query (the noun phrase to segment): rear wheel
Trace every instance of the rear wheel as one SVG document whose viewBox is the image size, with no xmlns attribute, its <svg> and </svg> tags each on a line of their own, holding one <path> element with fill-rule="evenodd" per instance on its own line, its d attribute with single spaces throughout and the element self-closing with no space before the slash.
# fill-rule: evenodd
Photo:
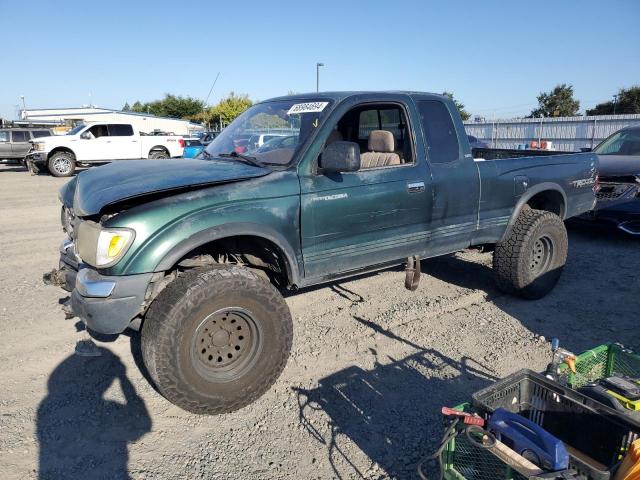
<svg viewBox="0 0 640 480">
<path fill-rule="evenodd" d="M 567 258 L 568 240 L 566 229 L 560 217 L 550 212 L 532 209 L 527 206 L 520 213 L 508 237 L 496 245 L 493 258 L 493 266 L 498 286 L 501 290 L 529 299 L 539 299 L 551 291 L 559 279 Z"/>
<path fill-rule="evenodd" d="M 56 177 L 66 177 L 70 176 L 75 172 L 76 164 L 75 156 L 70 152 L 56 152 L 48 159 L 47 165 L 49 172 Z"/>
<path fill-rule="evenodd" d="M 169 401 L 192 413 L 215 414 L 231 412 L 252 403 L 270 388 L 283 370 L 291 350 L 293 330 L 291 315 L 285 301 L 275 287 L 246 268 L 235 266 L 223 266 L 202 270 L 195 270 L 180 277 L 163 290 L 151 306 L 143 324 L 141 336 L 144 363 L 157 388 Z"/>
<path fill-rule="evenodd" d="M 158 150 L 150 152 L 149 158 L 152 159 L 166 159 L 170 158 L 169 153 L 164 150 Z"/>
</svg>

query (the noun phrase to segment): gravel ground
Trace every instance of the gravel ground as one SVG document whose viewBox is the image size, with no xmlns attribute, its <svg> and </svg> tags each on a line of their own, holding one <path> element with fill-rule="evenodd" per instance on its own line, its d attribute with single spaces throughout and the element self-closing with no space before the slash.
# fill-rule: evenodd
<svg viewBox="0 0 640 480">
<path fill-rule="evenodd" d="M 292 356 L 277 384 L 257 402 L 233 414 L 211 417 L 188 414 L 166 401 L 145 382 L 131 354 L 131 338 L 125 336 L 100 345 L 104 353 L 100 358 L 79 357 L 72 354 L 77 335 L 76 320 L 66 320 L 58 304 L 67 297 L 61 289 L 43 285 L 41 275 L 57 265 L 57 247 L 63 236 L 59 224 L 58 188 L 66 181 L 46 176 L 31 176 L 18 167 L 0 166 L 0 361 L 0 478 L 119 479 L 415 478 L 415 466 L 420 457 L 435 448 L 442 432 L 439 410 L 442 405 L 454 405 L 469 398 L 471 393 L 523 367 L 543 370 L 549 358 L 547 339 L 557 335 L 566 348 L 579 351 L 610 340 L 640 346 L 635 306 L 638 298 L 639 242 L 615 233 L 570 228 L 570 257 L 560 283 L 548 297 L 531 303 L 500 294 L 491 283 L 491 254 L 469 251 L 423 262 L 423 278 L 417 292 L 404 290 L 402 271 L 391 270 L 291 295 L 286 298 L 294 316 L 295 334 Z"/>
</svg>

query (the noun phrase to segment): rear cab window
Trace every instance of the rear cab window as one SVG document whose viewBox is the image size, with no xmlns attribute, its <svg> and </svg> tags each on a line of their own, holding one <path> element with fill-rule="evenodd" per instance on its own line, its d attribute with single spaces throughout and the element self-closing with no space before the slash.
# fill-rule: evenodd
<svg viewBox="0 0 640 480">
<path fill-rule="evenodd" d="M 12 142 L 15 143 L 26 142 L 30 140 L 30 138 L 28 132 L 24 131 L 13 131 L 12 134 Z"/>
<path fill-rule="evenodd" d="M 456 131 L 450 112 L 443 102 L 435 100 L 423 100 L 418 102 L 418 109 L 427 147 L 427 155 L 430 162 L 437 163 L 449 163 L 456 162 L 460 157 L 460 150 L 458 138 Z"/>
<path fill-rule="evenodd" d="M 134 134 L 132 126 L 129 124 L 109 124 L 108 126 L 109 136 L 133 136 Z"/>
</svg>

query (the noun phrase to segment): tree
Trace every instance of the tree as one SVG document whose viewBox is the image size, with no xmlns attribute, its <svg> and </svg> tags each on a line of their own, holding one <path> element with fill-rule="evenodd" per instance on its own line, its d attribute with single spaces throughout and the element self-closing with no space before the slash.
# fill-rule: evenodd
<svg viewBox="0 0 640 480">
<path fill-rule="evenodd" d="M 162 100 L 158 100 L 146 103 L 136 101 L 131 108 L 131 111 L 142 113 L 149 113 L 157 116 L 179 118 L 189 118 L 203 111 L 204 105 L 203 101 L 189 97 L 178 96 L 171 94 L 166 94 Z"/>
<path fill-rule="evenodd" d="M 550 92 L 541 92 L 537 98 L 539 106 L 531 112 L 530 117 L 538 117 L 542 116 L 546 117 L 561 116 L 573 116 L 577 115 L 580 107 L 579 101 L 573 98 L 573 85 L 562 84 L 557 86 Z"/>
<path fill-rule="evenodd" d="M 633 86 L 627 89 L 620 89 L 615 100 L 601 103 L 596 105 L 594 108 L 586 111 L 587 115 L 628 114 L 640 114 L 640 86 Z"/>
<path fill-rule="evenodd" d="M 471 114 L 466 111 L 465 108 L 464 104 L 463 104 L 459 101 L 455 99 L 452 93 L 445 91 L 441 94 L 445 96 L 446 96 L 453 100 L 453 101 L 456 106 L 463 121 L 464 121 L 468 120 L 471 116 Z"/>
<path fill-rule="evenodd" d="M 128 102 L 125 102 L 124 106 L 122 107 L 122 111 L 131 111 L 131 108 Z"/>
<path fill-rule="evenodd" d="M 214 125 L 219 124 L 227 125 L 236 118 L 248 108 L 254 104 L 246 94 L 237 95 L 233 91 L 227 97 L 221 100 L 218 104 L 203 111 L 198 114 L 191 116 L 192 120 Z"/>
</svg>

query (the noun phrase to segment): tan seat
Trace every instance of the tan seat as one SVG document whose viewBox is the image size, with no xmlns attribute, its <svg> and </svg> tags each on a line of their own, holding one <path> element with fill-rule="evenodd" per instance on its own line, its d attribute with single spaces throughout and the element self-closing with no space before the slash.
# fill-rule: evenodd
<svg viewBox="0 0 640 480">
<path fill-rule="evenodd" d="M 361 155 L 361 169 L 376 168 L 401 164 L 400 156 L 394 152 L 395 147 L 393 133 L 383 130 L 375 130 L 370 133 L 368 141 L 368 151 Z"/>
</svg>

